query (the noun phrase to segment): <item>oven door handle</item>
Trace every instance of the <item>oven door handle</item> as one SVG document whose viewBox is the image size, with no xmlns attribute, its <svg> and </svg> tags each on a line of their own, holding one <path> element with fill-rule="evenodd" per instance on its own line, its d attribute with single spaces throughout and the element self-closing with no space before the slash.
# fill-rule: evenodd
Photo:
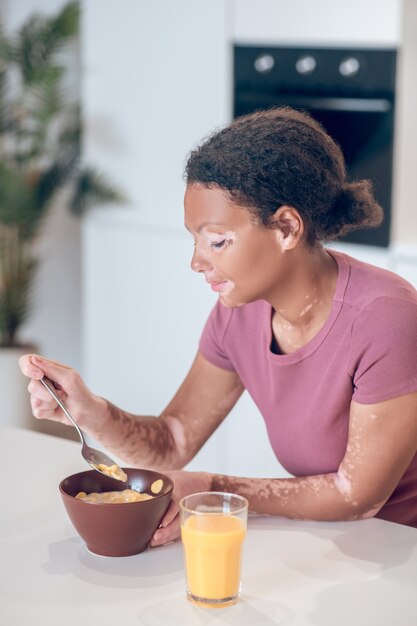
<svg viewBox="0 0 417 626">
<path fill-rule="evenodd" d="M 392 107 L 392 102 L 385 98 L 364 98 L 317 96 L 307 96 L 289 95 L 280 93 L 273 96 L 268 94 L 267 99 L 272 101 L 276 104 L 282 103 L 290 106 L 301 107 L 314 110 L 357 112 L 384 113 L 391 111 Z M 258 96 L 257 101 L 266 100 L 262 96 Z"/>
<path fill-rule="evenodd" d="M 342 111 L 380 113 L 384 113 L 388 112 L 392 109 L 392 105 L 391 101 L 385 98 L 360 98 L 338 97 L 301 97 L 299 100 L 299 104 L 306 106 L 312 109 Z"/>
<path fill-rule="evenodd" d="M 261 92 L 256 94 L 245 91 L 240 93 L 237 97 L 242 105 L 258 106 L 262 107 L 284 105 L 304 108 L 314 110 L 352 112 L 387 113 L 391 111 L 393 107 L 392 101 L 386 98 L 335 97 L 329 96 L 288 94 L 284 93 L 274 93 L 276 94 Z"/>
</svg>

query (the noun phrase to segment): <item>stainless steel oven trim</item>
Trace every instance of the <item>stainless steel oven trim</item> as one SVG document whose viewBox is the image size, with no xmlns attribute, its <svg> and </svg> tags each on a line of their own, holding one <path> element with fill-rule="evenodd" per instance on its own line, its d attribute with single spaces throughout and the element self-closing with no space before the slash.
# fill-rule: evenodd
<svg viewBox="0 0 417 626">
<path fill-rule="evenodd" d="M 280 102 L 293 106 L 298 106 L 316 110 L 359 112 L 386 113 L 392 110 L 392 102 L 384 98 L 356 98 L 304 96 L 288 95 L 284 93 L 276 94 L 258 92 L 252 99 L 251 94 L 240 94 L 240 101 L 251 103 L 252 102 L 261 102 L 266 105 L 276 105 Z"/>
</svg>

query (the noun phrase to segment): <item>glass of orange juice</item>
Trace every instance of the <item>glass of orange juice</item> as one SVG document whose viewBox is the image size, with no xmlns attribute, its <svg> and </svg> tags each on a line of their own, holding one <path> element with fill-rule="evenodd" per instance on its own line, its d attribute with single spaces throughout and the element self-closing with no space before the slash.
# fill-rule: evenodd
<svg viewBox="0 0 417 626">
<path fill-rule="evenodd" d="M 240 595 L 241 581 L 241 565 L 243 544 L 246 533 L 248 506 L 248 501 L 243 497 L 235 494 L 218 492 L 205 492 L 190 495 L 180 500 L 181 534 L 184 551 L 188 599 L 196 605 L 210 607 L 223 607 L 236 603 Z"/>
</svg>

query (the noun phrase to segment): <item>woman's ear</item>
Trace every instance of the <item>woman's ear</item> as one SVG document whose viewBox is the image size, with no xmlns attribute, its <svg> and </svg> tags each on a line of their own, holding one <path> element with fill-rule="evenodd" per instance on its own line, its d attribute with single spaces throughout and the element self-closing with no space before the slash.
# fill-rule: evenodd
<svg viewBox="0 0 417 626">
<path fill-rule="evenodd" d="M 271 225 L 275 228 L 277 239 L 280 244 L 282 250 L 289 250 L 295 248 L 301 239 L 304 233 L 304 222 L 298 210 L 290 206 L 285 205 L 278 208 L 271 220 Z"/>
</svg>

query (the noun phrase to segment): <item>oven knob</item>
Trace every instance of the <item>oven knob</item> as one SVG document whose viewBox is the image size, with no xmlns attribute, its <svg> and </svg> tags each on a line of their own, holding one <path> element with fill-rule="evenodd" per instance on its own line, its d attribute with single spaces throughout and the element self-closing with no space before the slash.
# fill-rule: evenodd
<svg viewBox="0 0 417 626">
<path fill-rule="evenodd" d="M 355 57 L 347 57 L 341 61 L 339 67 L 339 71 L 342 76 L 349 78 L 353 77 L 357 75 L 360 69 L 360 64 L 359 60 Z"/>
<path fill-rule="evenodd" d="M 254 66 L 257 72 L 262 73 L 266 73 L 271 72 L 275 65 L 275 60 L 273 56 L 269 54 L 262 54 L 255 59 Z"/>
<path fill-rule="evenodd" d="M 316 60 L 313 56 L 309 55 L 305 55 L 300 57 L 297 61 L 295 65 L 296 70 L 298 73 L 303 75 L 310 74 L 316 69 L 317 64 Z"/>
</svg>

